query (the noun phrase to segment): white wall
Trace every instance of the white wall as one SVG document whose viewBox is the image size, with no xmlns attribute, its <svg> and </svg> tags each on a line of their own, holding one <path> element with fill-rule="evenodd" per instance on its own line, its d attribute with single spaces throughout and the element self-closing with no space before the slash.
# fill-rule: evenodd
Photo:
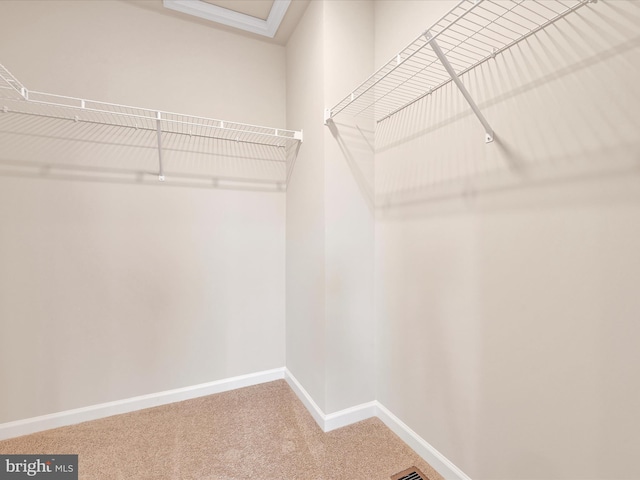
<svg viewBox="0 0 640 480">
<path fill-rule="evenodd" d="M 2 63 L 30 89 L 102 101 L 269 126 L 282 126 L 285 122 L 284 48 L 218 29 L 213 25 L 194 21 L 188 16 L 162 8 L 152 7 L 152 2 L 130 2 L 115 0 L 84 2 L 57 0 L 23 2 L 10 0 L 2 2 Z"/>
<path fill-rule="evenodd" d="M 347 86 L 368 73 L 373 67 L 373 5 L 371 1 L 353 2 L 312 2 L 287 46 L 287 109 L 289 126 L 298 125 L 304 129 L 305 138 L 287 191 L 287 367 L 326 414 L 374 400 L 373 243 L 373 151 L 363 136 L 353 124 L 334 125 L 331 130 L 322 125 L 322 111 L 346 91 Z M 361 127 L 370 130 L 372 125 L 364 123 Z"/>
<path fill-rule="evenodd" d="M 373 153 L 372 117 L 365 117 L 356 122 L 344 118 L 325 128 L 325 203 L 326 273 L 327 413 L 333 412 L 375 400 L 375 357 L 374 353 L 375 331 L 373 304 L 374 215 L 373 206 Z M 325 107 L 331 107 L 344 97 L 351 87 L 370 74 L 373 68 L 373 2 L 366 1 L 326 2 L 324 22 L 325 34 Z"/>
<path fill-rule="evenodd" d="M 286 47 L 287 75 L 287 120 L 289 128 L 294 125 L 303 130 L 305 138 L 298 155 L 287 190 L 286 257 L 286 357 L 287 367 L 312 397 L 321 409 L 325 409 L 325 381 L 326 350 L 325 341 L 325 253 L 324 132 L 321 117 L 324 106 L 324 41 L 323 24 L 324 2 L 311 2 Z"/>
<path fill-rule="evenodd" d="M 640 447 L 638 354 L 640 303 L 636 292 L 640 279 L 640 139 L 640 39 L 637 28 L 640 12 L 639 2 L 603 1 L 589 5 L 463 77 L 496 132 L 496 142 L 485 146 L 482 128 L 454 88 L 444 88 L 378 127 L 376 142 L 376 303 L 378 350 L 378 400 L 471 477 L 483 479 L 568 478 L 637 478 L 640 474 L 634 452 Z M 381 2 L 376 2 L 376 63 L 382 64 L 441 15 L 448 2 Z"/>
<path fill-rule="evenodd" d="M 94 168 L 98 157 L 101 167 L 128 169 L 148 153 L 141 144 L 131 149 L 108 145 L 111 139 L 102 130 L 88 141 L 60 144 L 46 152 L 42 138 L 3 132 L 0 156 L 0 381 L 3 393 L 0 399 L 0 423 L 280 367 L 285 362 L 285 199 L 283 193 L 273 193 L 129 184 L 113 181 L 108 172 L 92 181 L 49 178 L 46 173 L 29 178 L 4 167 L 15 160 L 60 165 L 72 158 Z M 128 2 L 0 2 L 0 61 L 30 89 L 223 119 L 282 127 L 285 122 L 285 47 L 260 42 Z M 17 126 L 6 115 L 2 120 L 4 130 Z M 209 156 L 190 160 L 205 169 Z M 28 150 L 32 143 L 43 145 L 43 149 Z M 101 148 L 114 148 L 109 157 Z"/>
</svg>

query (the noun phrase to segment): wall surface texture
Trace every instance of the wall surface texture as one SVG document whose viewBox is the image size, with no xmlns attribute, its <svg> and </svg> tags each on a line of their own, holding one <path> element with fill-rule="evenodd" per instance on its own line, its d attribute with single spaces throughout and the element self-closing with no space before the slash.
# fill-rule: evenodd
<svg viewBox="0 0 640 480">
<path fill-rule="evenodd" d="M 330 128 L 325 127 L 325 182 L 326 256 L 327 414 L 375 400 L 375 376 L 373 294 L 374 216 L 372 200 L 373 182 L 372 118 L 365 118 L 355 124 L 333 123 Z M 347 88 L 368 75 L 373 67 L 373 3 L 368 1 L 325 2 L 325 98 L 330 106 L 344 95 Z"/>
<path fill-rule="evenodd" d="M 323 28 L 324 2 L 311 2 L 287 45 L 286 52 L 287 74 L 287 118 L 288 126 L 298 125 L 303 131 L 306 138 L 300 150 L 287 190 L 286 209 L 287 218 L 286 227 L 286 353 L 287 367 L 312 397 L 321 410 L 325 411 L 325 371 L 326 359 L 325 336 L 325 263 L 324 132 L 320 117 L 324 104 L 324 37 Z"/>
<path fill-rule="evenodd" d="M 3 118 L 0 148 L 0 349 L 0 423 L 217 380 L 285 365 L 285 195 L 279 193 L 149 185 L 113 181 L 112 172 L 140 163 L 140 156 L 151 155 L 151 169 L 157 168 L 154 144 L 135 143 L 135 147 L 112 146 L 108 131 L 73 123 L 51 133 L 48 123 L 35 123 L 31 118 L 7 121 Z M 145 2 L 0 2 L 0 61 L 30 89 L 235 121 L 284 127 L 285 121 L 285 49 L 143 7 Z M 68 164 L 73 160 L 94 172 L 91 182 L 81 176 L 50 179 L 46 168 Z M 204 154 L 167 167 L 205 169 L 216 157 Z M 42 175 L 24 176 L 15 168 L 17 163 L 41 165 Z M 62 141 L 84 127 L 83 141 Z M 20 134 L 29 126 L 31 135 Z"/>
<path fill-rule="evenodd" d="M 290 127 L 303 128 L 305 135 L 287 193 L 287 366 L 324 413 L 328 414 L 375 399 L 373 300 L 373 256 L 374 222 L 372 198 L 373 180 L 373 149 L 365 140 L 370 135 L 348 125 L 335 125 L 331 130 L 322 124 L 322 113 L 327 101 L 336 101 L 350 83 L 356 82 L 373 69 L 373 3 L 366 1 L 346 2 L 312 2 L 287 46 L 287 119 Z M 363 167 L 367 175 L 353 175 Z M 371 129 L 371 124 L 363 124 L 364 128 Z"/>
<path fill-rule="evenodd" d="M 633 452 L 640 449 L 638 343 L 640 336 L 640 301 L 636 291 L 640 281 L 640 81 L 640 2 L 602 1 L 583 8 L 462 77 L 497 134 L 495 143 L 484 145 L 482 128 L 452 84 L 378 125 L 376 136 L 376 308 L 378 348 L 377 399 L 473 479 L 516 479 L 639 478 L 640 471 Z M 376 65 L 381 65 L 439 17 L 453 2 L 376 2 Z"/>
</svg>

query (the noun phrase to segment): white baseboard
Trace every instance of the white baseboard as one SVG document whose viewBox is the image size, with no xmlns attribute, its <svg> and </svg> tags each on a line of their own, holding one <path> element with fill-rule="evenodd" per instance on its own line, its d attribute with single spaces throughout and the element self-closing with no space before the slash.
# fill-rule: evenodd
<svg viewBox="0 0 640 480">
<path fill-rule="evenodd" d="M 377 405 L 377 416 L 386 425 L 441 475 L 448 480 L 472 480 L 467 475 L 437 450 L 380 403 L 376 401 Z"/>
<path fill-rule="evenodd" d="M 329 414 L 325 414 L 315 402 L 309 394 L 288 369 L 285 370 L 285 379 L 312 416 L 321 429 L 326 432 L 376 416 L 376 402 L 374 401 L 362 404 Z"/>
<path fill-rule="evenodd" d="M 285 379 L 294 392 L 307 409 L 316 422 L 324 432 L 325 415 L 309 394 L 288 369 L 285 369 Z"/>
<path fill-rule="evenodd" d="M 377 412 L 377 401 L 371 401 L 326 415 L 325 420 L 324 431 L 326 432 L 352 424 L 369 418 L 375 417 Z"/>
<path fill-rule="evenodd" d="M 377 417 L 447 480 L 472 480 L 467 475 L 381 404 L 377 401 L 368 402 L 327 415 L 321 410 L 310 395 L 288 369 L 285 369 L 285 379 L 302 402 L 323 431 L 327 432 L 372 417 Z"/>
<path fill-rule="evenodd" d="M 37 417 L 0 424 L 0 441 L 11 438 L 106 417 L 214 394 L 281 379 L 285 379 L 320 427 L 325 432 L 346 426 L 376 416 L 447 480 L 471 480 L 468 476 L 386 408 L 377 401 L 372 401 L 326 415 L 318 406 L 310 395 L 288 369 L 283 367 L 207 383 L 90 406 Z"/>
<path fill-rule="evenodd" d="M 104 403 L 56 413 L 0 424 L 0 441 L 11 438 L 106 417 L 195 398 L 214 394 L 285 378 L 285 367 L 274 369 L 186 387 Z"/>
</svg>

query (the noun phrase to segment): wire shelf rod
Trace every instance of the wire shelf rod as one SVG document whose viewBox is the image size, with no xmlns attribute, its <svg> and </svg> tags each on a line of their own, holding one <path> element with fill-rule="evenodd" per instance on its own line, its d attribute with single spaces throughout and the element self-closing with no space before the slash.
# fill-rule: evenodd
<svg viewBox="0 0 640 480">
<path fill-rule="evenodd" d="M 448 57 L 450 65 L 456 66 L 454 62 L 453 63 L 449 57 L 450 52 L 466 41 L 471 38 L 481 30 L 478 30 L 471 35 L 464 39 L 459 41 L 459 43 L 450 48 L 443 53 Z M 501 15 L 503 16 L 498 17 L 489 23 L 490 25 L 507 14 L 511 10 L 507 10 Z M 428 68 L 435 63 L 435 60 L 424 66 L 422 70 L 424 70 Z M 436 35 L 430 35 L 431 41 L 436 41 Z M 439 85 L 432 89 L 432 91 L 440 87 Z M 479 24 L 480 29 L 483 27 Z M 448 83 L 448 79 L 444 81 Z M 515 8 L 515 6 L 511 8 Z M 443 33 L 444 31 L 440 32 Z"/>
<path fill-rule="evenodd" d="M 250 162 L 261 161 L 253 169 L 253 173 L 264 180 L 265 184 L 274 184 L 279 192 L 284 189 L 302 141 L 302 131 L 296 131 L 155 110 L 28 90 L 0 64 L 0 119 L 10 127 L 7 134 L 34 135 L 34 155 L 40 155 L 46 141 L 50 139 L 63 141 L 88 142 L 100 149 L 131 147 L 145 149 L 144 162 L 153 161 L 148 155 L 149 151 L 156 151 L 156 174 L 161 181 L 165 179 L 165 175 L 180 176 L 170 168 L 180 159 L 175 152 L 183 152 L 190 155 L 213 155 L 216 163 L 204 162 L 195 157 L 184 165 L 187 169 L 210 169 L 233 172 L 230 178 L 235 179 L 235 172 L 250 167 L 245 163 L 229 162 L 230 159 L 241 158 Z M 79 146 L 76 153 L 84 151 L 87 146 Z M 270 162 L 269 168 L 264 162 Z"/>
<path fill-rule="evenodd" d="M 491 55 L 486 56 L 458 73 L 458 76 L 461 76 L 504 51 L 510 48 L 517 43 L 533 35 L 566 16 L 572 13 L 579 8 L 589 3 L 594 3 L 594 0 L 580 0 L 578 3 L 560 13 L 553 11 L 557 16 L 544 22 L 520 37 L 501 47 L 494 50 Z M 409 102 L 397 108 L 391 112 L 377 120 L 377 124 L 383 121 L 422 99 L 433 92 L 432 91 L 425 92 Z M 443 87 L 452 81 L 452 79 L 448 79 L 433 90 Z M 559 0 L 555 0 L 557 3 L 562 4 Z M 536 0 L 532 0 L 536 3 L 541 3 Z M 546 5 L 545 9 L 549 9 Z"/>
<path fill-rule="evenodd" d="M 42 118 L 66 121 L 70 123 L 78 122 L 89 125 L 104 126 L 137 130 L 156 133 L 157 126 L 139 126 L 135 127 L 126 125 L 114 125 L 113 123 L 87 119 L 76 119 L 49 114 L 26 112 L 11 110 L 4 112 L 0 109 L 0 115 L 7 113 L 25 116 Z M 190 135 L 164 130 L 162 135 L 168 135 L 189 136 L 195 138 L 218 140 L 230 142 L 240 142 L 237 138 L 232 138 L 195 133 Z M 244 139 L 241 143 L 251 145 L 261 146 L 280 149 L 285 147 L 285 145 L 279 144 L 270 144 L 263 142 Z M 295 143 L 299 143 L 296 139 Z"/>
<path fill-rule="evenodd" d="M 298 141 L 297 136 L 298 132 L 281 129 L 272 129 L 275 133 L 262 132 L 245 129 L 224 126 L 224 122 L 237 126 L 255 128 L 267 128 L 245 124 L 241 124 L 234 122 L 226 122 L 214 119 L 208 119 L 200 117 L 193 117 L 191 118 L 220 122 L 220 125 L 205 124 L 189 121 L 176 120 L 169 118 L 164 118 L 165 112 L 159 112 L 163 117 L 161 121 L 168 125 L 179 125 L 218 130 L 240 134 L 250 134 L 268 138 L 290 141 Z M 127 119 L 151 121 L 156 121 L 155 117 L 148 116 L 134 113 L 127 113 L 115 111 L 110 111 L 76 105 L 68 105 L 60 103 L 54 103 L 29 99 L 27 103 L 71 109 L 92 113 L 101 114 L 103 119 L 100 123 L 104 125 L 120 126 L 129 128 L 140 129 L 156 130 L 156 126 L 148 127 L 135 123 L 125 125 L 108 120 L 108 116 L 112 116 Z M 91 120 L 73 117 L 67 117 L 51 114 L 46 115 L 39 113 L 31 113 L 32 115 L 66 119 L 86 122 Z M 41 92 L 30 92 L 33 94 L 38 94 Z M 239 136 L 238 141 L 243 141 Z M 169 133 L 177 133 L 170 130 Z M 168 131 L 163 129 L 163 133 Z M 291 134 L 286 136 L 284 133 Z"/>
<path fill-rule="evenodd" d="M 587 3 L 591 3 L 595 0 L 581 0 L 579 3 L 559 14 L 556 11 L 549 9 L 545 4 L 544 7 L 558 15 L 554 18 L 550 19 L 505 45 L 494 50 L 491 55 L 485 57 L 475 63 L 460 71 L 458 75 L 462 75 L 513 46 L 515 44 L 521 41 L 554 23 Z M 386 119 L 425 97 L 427 95 L 431 93 L 431 91 L 423 94 L 406 104 L 399 107 L 389 114 L 378 120 L 378 123 Z M 452 80 L 448 80 L 436 88 L 440 88 L 449 83 Z M 556 2 L 561 4 L 560 0 L 555 0 Z M 536 0 L 532 0 L 536 3 L 541 3 Z"/>
<path fill-rule="evenodd" d="M 517 43 L 533 35 L 571 13 L 588 3 L 592 3 L 594 0 L 580 0 L 578 4 L 563 12 L 559 16 L 547 21 L 515 40 L 495 50 L 492 55 L 490 55 L 480 60 L 459 73 L 461 75 L 469 71 L 482 63 L 510 48 Z"/>
<path fill-rule="evenodd" d="M 193 129 L 201 129 L 218 130 L 238 135 L 236 140 L 243 141 L 243 136 L 250 134 L 264 139 L 270 145 L 275 139 L 286 142 L 302 140 L 302 133 L 298 131 L 254 125 L 195 116 L 189 116 L 171 112 L 157 111 L 111 103 L 95 101 L 72 97 L 27 90 L 16 79 L 13 85 L 14 79 L 5 67 L 0 64 L 0 79 L 7 84 L 0 86 L 4 91 L 15 91 L 21 95 L 19 98 L 2 98 L 6 100 L 19 100 L 31 105 L 37 105 L 45 109 L 53 108 L 68 109 L 78 112 L 86 112 L 91 115 L 99 117 L 105 125 L 123 126 L 134 128 L 142 128 L 145 122 L 155 121 L 159 112 L 162 119 L 163 132 L 168 131 L 174 133 L 193 134 Z M 64 114 L 50 113 L 46 116 L 67 118 Z M 75 115 L 72 119 L 79 120 L 79 115 Z M 2 111 L 8 109 L 3 107 Z M 36 115 L 41 113 L 32 113 Z"/>
<path fill-rule="evenodd" d="M 424 48 L 427 44 L 422 41 L 420 45 L 417 49 L 405 56 L 401 54 L 409 49 L 420 39 L 422 35 L 410 43 L 396 56 L 371 75 L 358 87 L 350 94 L 343 98 L 336 106 L 331 109 L 332 117 L 342 112 L 347 106 L 372 89 L 377 84 L 415 55 L 420 50 Z M 454 10 L 468 1 L 469 0 L 460 0 L 456 7 L 442 17 L 438 22 L 444 20 Z M 354 97 L 355 92 L 361 87 L 368 84 L 372 80 L 374 80 L 364 91 L 359 93 Z M 376 80 L 377 76 L 386 69 L 390 70 L 383 74 L 382 77 Z M 405 60 L 399 63 L 396 61 L 399 56 Z M 344 106 L 341 105 L 346 102 Z M 391 65 L 395 62 L 394 66 Z"/>
<path fill-rule="evenodd" d="M 387 93 L 376 99 L 364 108 L 354 115 L 359 116 L 370 108 L 375 106 L 376 104 L 380 104 L 380 101 L 389 96 L 393 93 L 400 87 L 406 85 L 408 81 L 416 77 L 426 71 L 428 68 L 437 63 L 437 57 L 433 57 L 435 58 L 426 65 L 395 87 L 390 89 Z M 427 84 L 426 89 L 430 92 L 436 88 L 429 88 Z M 433 76 L 435 74 L 432 72 L 427 73 Z M 428 45 L 427 41 L 424 46 Z"/>
<path fill-rule="evenodd" d="M 98 101 L 35 91 L 29 91 L 31 96 L 38 95 L 68 100 L 78 103 L 79 105 L 49 102 L 30 98 L 29 102 L 70 108 L 74 108 L 86 110 L 92 110 L 88 107 L 83 107 L 82 104 L 93 104 L 132 110 L 145 113 L 146 115 L 112 111 L 103 109 L 92 109 L 93 111 L 114 114 L 118 113 L 122 115 L 149 119 L 154 121 L 159 111 L 165 121 L 168 116 L 180 116 L 202 121 L 207 122 L 216 122 L 220 124 L 228 123 L 244 127 L 255 129 L 270 130 L 290 133 L 293 139 L 293 134 L 300 133 L 296 131 L 256 125 L 197 116 L 157 110 L 136 107 L 113 103 Z M 285 136 L 283 135 L 275 135 L 275 132 L 272 136 Z"/>
<path fill-rule="evenodd" d="M 586 4 L 597 0 L 515 0 L 499 2 L 495 0 L 461 0 L 427 30 L 438 43 L 450 65 L 459 76 L 569 14 Z M 329 119 L 343 112 L 358 116 L 374 108 L 376 121 L 380 122 L 447 84 L 451 81 L 438 60 L 424 47 L 429 44 L 424 39 L 422 34 L 370 76 L 332 108 L 327 110 Z"/>
</svg>

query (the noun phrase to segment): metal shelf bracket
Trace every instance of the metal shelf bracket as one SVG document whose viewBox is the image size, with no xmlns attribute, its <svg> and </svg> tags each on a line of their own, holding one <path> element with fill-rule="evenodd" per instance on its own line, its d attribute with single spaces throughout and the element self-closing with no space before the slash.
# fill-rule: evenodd
<svg viewBox="0 0 640 480">
<path fill-rule="evenodd" d="M 424 34 L 427 41 L 445 69 L 468 103 L 476 116 L 485 129 L 485 142 L 488 143 L 492 142 L 494 138 L 494 134 L 493 130 L 466 88 L 453 68 L 444 53 L 428 29 Z"/>
<path fill-rule="evenodd" d="M 332 116 L 332 113 L 330 108 L 325 108 L 324 113 L 324 125 L 328 125 L 328 124 L 331 120 Z"/>
<path fill-rule="evenodd" d="M 158 176 L 160 181 L 165 181 L 163 166 L 162 155 L 162 137 L 161 118 L 161 114 L 158 110 L 156 120 L 157 132 L 158 152 L 159 168 L 159 172 Z"/>
</svg>

